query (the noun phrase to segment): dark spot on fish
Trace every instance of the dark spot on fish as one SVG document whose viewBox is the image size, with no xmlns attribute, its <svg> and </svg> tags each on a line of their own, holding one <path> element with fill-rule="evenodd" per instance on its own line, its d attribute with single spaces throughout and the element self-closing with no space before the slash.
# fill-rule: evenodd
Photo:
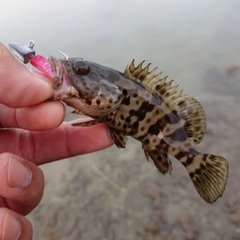
<svg viewBox="0 0 240 240">
<path fill-rule="evenodd" d="M 167 135 L 168 135 L 168 134 L 170 131 L 170 127 L 166 127 L 168 128 L 165 128 L 165 131 Z"/>
<path fill-rule="evenodd" d="M 161 86 L 160 85 L 156 85 L 155 88 L 157 91 L 161 89 Z"/>
<path fill-rule="evenodd" d="M 127 96 L 128 94 L 127 90 L 125 89 L 124 88 L 122 92 L 124 96 Z"/>
<path fill-rule="evenodd" d="M 160 120 L 158 120 L 155 124 L 151 125 L 148 129 L 148 133 L 154 135 L 158 135 L 160 131 L 160 126 L 159 128 L 160 124 Z"/>
<path fill-rule="evenodd" d="M 186 163 L 188 165 L 192 164 L 193 160 L 193 158 L 188 157 Z"/>
<path fill-rule="evenodd" d="M 178 114 L 177 110 L 172 110 L 172 113 L 177 116 Z"/>
<path fill-rule="evenodd" d="M 130 117 L 126 117 L 125 120 L 128 124 L 131 120 L 131 118 Z"/>
<path fill-rule="evenodd" d="M 145 135 L 141 135 L 143 136 L 139 136 L 137 139 L 140 141 L 142 141 L 145 137 Z"/>
<path fill-rule="evenodd" d="M 168 143 L 167 145 L 163 139 L 159 141 L 161 142 L 157 145 L 157 148 L 161 149 L 160 148 L 164 150 L 166 152 L 168 152 Z"/>
<path fill-rule="evenodd" d="M 201 127 L 200 126 L 196 126 L 194 129 L 196 132 L 200 131 Z"/>
<path fill-rule="evenodd" d="M 201 168 L 200 170 L 199 168 L 195 170 L 195 174 L 200 175 L 201 173 Z"/>
<path fill-rule="evenodd" d="M 105 96 L 105 94 L 101 93 L 99 96 L 102 98 L 106 97 Z"/>
<path fill-rule="evenodd" d="M 123 125 L 123 129 L 126 130 L 127 128 L 127 124 L 125 122 Z"/>
<path fill-rule="evenodd" d="M 162 163 L 164 167 L 168 169 L 169 167 L 169 162 L 167 161 L 163 161 Z"/>
<path fill-rule="evenodd" d="M 178 103 L 179 106 L 185 103 L 183 102 L 185 101 L 182 101 Z"/>
<path fill-rule="evenodd" d="M 144 146 L 145 145 L 148 145 L 150 143 L 149 139 L 147 139 L 143 141 Z"/>
<path fill-rule="evenodd" d="M 129 115 L 131 116 L 135 116 L 136 115 L 136 111 L 132 109 L 129 111 Z"/>
<path fill-rule="evenodd" d="M 122 103 L 123 104 L 128 106 L 129 104 L 130 106 L 130 96 L 123 98 Z"/>
<path fill-rule="evenodd" d="M 140 130 L 143 131 L 144 131 L 145 128 L 143 127 L 142 126 Z"/>
<path fill-rule="evenodd" d="M 203 161 L 205 161 L 207 160 L 207 155 L 209 154 L 203 154 L 203 159 L 202 157 Z"/>
<path fill-rule="evenodd" d="M 134 98 L 138 97 L 138 94 L 134 93 L 133 96 Z"/>
<path fill-rule="evenodd" d="M 88 99 L 85 100 L 86 104 L 91 105 L 92 103 L 92 101 Z"/>
<path fill-rule="evenodd" d="M 137 117 L 138 116 L 139 121 L 141 121 L 145 118 L 146 112 L 136 112 L 138 113 Z"/>
<path fill-rule="evenodd" d="M 162 156 L 167 159 L 168 158 L 168 154 L 165 152 L 161 154 L 163 155 Z"/>
<path fill-rule="evenodd" d="M 138 115 L 139 121 L 142 121 L 145 117 L 147 112 L 148 112 L 152 111 L 154 106 L 153 105 L 148 103 L 149 102 L 143 102 L 140 107 L 138 111 L 136 113 L 137 117 Z"/>
<path fill-rule="evenodd" d="M 124 120 L 124 115 L 122 113 L 120 116 L 121 121 L 122 120 Z"/>
<path fill-rule="evenodd" d="M 200 169 L 203 170 L 207 169 L 206 168 L 204 164 L 202 162 L 200 165 Z"/>
<path fill-rule="evenodd" d="M 137 133 L 137 129 L 133 130 L 135 129 L 131 129 L 130 133 L 129 131 L 128 134 L 129 135 L 131 136 L 136 134 Z"/>
<path fill-rule="evenodd" d="M 118 122 L 118 127 L 122 126 L 121 125 L 121 122 Z"/>
<path fill-rule="evenodd" d="M 170 93 L 168 92 L 166 92 L 165 95 L 165 97 L 169 97 Z"/>
<path fill-rule="evenodd" d="M 96 101 L 97 105 L 100 105 L 101 101 L 102 100 L 98 99 Z"/>
<path fill-rule="evenodd" d="M 175 156 L 175 158 L 179 160 L 184 157 L 185 157 L 185 153 L 181 151 L 179 151 Z"/>
<path fill-rule="evenodd" d="M 189 174 L 190 178 L 192 179 L 193 178 L 195 174 L 192 172 L 190 173 Z"/>
<path fill-rule="evenodd" d="M 143 81 L 145 78 L 145 76 L 143 75 L 141 75 L 137 78 L 141 81 Z"/>
<path fill-rule="evenodd" d="M 154 155 L 158 155 L 158 150 L 153 150 L 151 151 Z"/>
<path fill-rule="evenodd" d="M 209 158 L 210 160 L 214 160 L 215 158 L 215 156 L 214 155 L 210 155 Z"/>
<path fill-rule="evenodd" d="M 149 118 L 145 121 L 148 123 L 152 122 L 151 121 L 151 119 Z"/>
<path fill-rule="evenodd" d="M 111 97 L 108 101 L 109 101 L 110 104 L 111 102 L 112 104 L 113 100 Z"/>
<path fill-rule="evenodd" d="M 160 112 L 158 108 L 155 112 L 155 113 L 157 116 Z"/>
<path fill-rule="evenodd" d="M 107 109 L 111 109 L 111 106 L 107 106 Z"/>
<path fill-rule="evenodd" d="M 136 102 L 136 105 L 140 104 L 139 103 L 138 99 Z"/>
<path fill-rule="evenodd" d="M 163 95 L 167 92 L 166 91 L 163 87 L 160 91 L 160 94 Z"/>
<path fill-rule="evenodd" d="M 139 124 L 138 120 L 137 122 L 136 120 L 132 125 L 133 128 L 138 128 Z"/>
</svg>

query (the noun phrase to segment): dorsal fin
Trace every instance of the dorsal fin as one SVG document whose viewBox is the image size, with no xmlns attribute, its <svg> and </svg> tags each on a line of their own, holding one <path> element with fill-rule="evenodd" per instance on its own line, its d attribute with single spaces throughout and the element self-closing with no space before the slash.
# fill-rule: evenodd
<svg viewBox="0 0 240 240">
<path fill-rule="evenodd" d="M 161 98 L 171 111 L 177 110 L 178 106 L 178 104 L 185 100 L 185 96 L 182 95 L 182 91 L 177 91 L 176 89 L 179 85 L 171 86 L 173 80 L 166 82 L 167 76 L 161 78 L 162 71 L 155 75 L 155 72 L 158 68 L 154 68 L 151 72 L 149 69 L 150 64 L 149 64 L 144 67 L 143 66 L 144 61 L 142 61 L 136 68 L 134 64 L 134 59 L 130 65 L 126 68 L 124 73 L 129 76 L 140 82 L 146 87 L 156 94 Z"/>
<path fill-rule="evenodd" d="M 192 144 L 196 144 L 200 143 L 206 131 L 206 118 L 205 113 L 201 104 L 195 99 L 191 97 L 186 97 L 184 102 L 180 103 L 178 107 L 178 115 L 180 119 L 185 119 L 184 128 L 189 137 L 190 143 Z"/>
<path fill-rule="evenodd" d="M 143 66 L 144 60 L 135 68 L 134 60 L 132 60 L 131 65 L 127 66 L 124 73 L 130 77 L 142 83 L 146 88 L 155 93 L 161 98 L 169 109 L 173 111 L 177 112 L 179 118 L 184 120 L 184 128 L 189 137 L 190 143 L 199 143 L 204 135 L 206 131 L 206 118 L 205 113 L 201 105 L 198 101 L 193 98 L 187 97 L 186 95 L 182 95 L 182 90 L 180 91 L 177 90 L 178 85 L 172 86 L 173 79 L 167 82 L 167 76 L 161 78 L 162 71 L 155 75 L 157 68 L 152 69 L 154 70 L 149 71 L 150 64 L 147 64 L 144 68 Z"/>
</svg>

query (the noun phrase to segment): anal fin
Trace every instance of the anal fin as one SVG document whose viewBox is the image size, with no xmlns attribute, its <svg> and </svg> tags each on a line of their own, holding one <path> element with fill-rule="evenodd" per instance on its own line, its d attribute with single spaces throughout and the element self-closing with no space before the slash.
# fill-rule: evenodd
<svg viewBox="0 0 240 240">
<path fill-rule="evenodd" d="M 172 165 L 167 153 L 165 153 L 158 149 L 148 150 L 148 149 L 144 147 L 144 144 L 143 147 L 147 160 L 149 160 L 149 156 L 152 159 L 155 165 L 159 171 L 163 174 L 165 174 L 169 172 L 171 174 L 172 169 Z"/>
<path fill-rule="evenodd" d="M 110 127 L 108 127 L 108 130 L 111 137 L 113 141 L 118 148 L 125 148 L 126 143 L 127 141 L 127 137 L 124 133 Z"/>
</svg>

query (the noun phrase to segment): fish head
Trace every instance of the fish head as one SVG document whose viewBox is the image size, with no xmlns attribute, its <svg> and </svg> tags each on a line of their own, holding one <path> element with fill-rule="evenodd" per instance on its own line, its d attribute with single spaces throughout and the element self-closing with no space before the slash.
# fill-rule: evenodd
<svg viewBox="0 0 240 240">
<path fill-rule="evenodd" d="M 122 93 L 118 86 L 110 82 L 108 77 L 101 67 L 101 66 L 84 60 L 80 58 L 58 59 L 50 56 L 49 61 L 51 66 L 53 78 L 53 83 L 52 85 L 55 90 L 53 100 L 59 100 L 89 116 L 95 117 L 108 114 L 112 112 L 119 107 L 120 104 L 123 97 Z"/>
</svg>

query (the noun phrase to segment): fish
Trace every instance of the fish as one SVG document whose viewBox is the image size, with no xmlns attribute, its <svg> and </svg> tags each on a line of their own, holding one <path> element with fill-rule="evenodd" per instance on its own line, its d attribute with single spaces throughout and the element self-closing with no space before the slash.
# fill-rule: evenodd
<svg viewBox="0 0 240 240">
<path fill-rule="evenodd" d="M 144 61 L 135 66 L 135 59 L 130 63 L 123 72 L 92 62 L 86 61 L 81 58 L 70 58 L 61 52 L 66 59 L 51 57 L 48 60 L 40 55 L 35 56 L 34 41 L 29 41 L 28 45 L 14 43 L 9 45 L 10 49 L 17 58 L 25 64 L 29 62 L 53 80 L 52 85 L 55 94 L 48 100 L 58 100 L 75 109 L 72 113 L 87 115 L 92 120 L 71 124 L 75 127 L 85 127 L 105 122 L 112 140 L 118 148 L 125 148 L 128 135 L 141 142 L 143 151 L 147 160 L 152 160 L 158 170 L 163 174 L 172 172 L 171 156 L 178 160 L 186 169 L 199 195 L 208 203 L 212 203 L 222 196 L 226 186 L 228 175 L 228 162 L 224 157 L 197 151 L 194 146 L 200 143 L 206 132 L 206 116 L 203 107 L 195 98 L 184 95 L 182 90 L 177 90 L 178 85 L 173 85 L 173 80 L 167 81 L 167 76 L 162 77 L 162 71 L 157 73 L 157 66 L 150 71 L 150 63 L 144 66 Z"/>
<path fill-rule="evenodd" d="M 177 91 L 178 85 L 172 85 L 173 80 L 167 81 L 167 76 L 163 77 L 161 76 L 163 72 L 156 73 L 157 68 L 149 71 L 150 63 L 144 67 L 144 60 L 136 66 L 134 60 L 128 65 L 123 73 L 119 71 L 80 58 L 58 59 L 50 56 L 49 60 L 54 79 L 52 85 L 55 90 L 53 100 L 58 100 L 62 101 L 69 106 L 75 108 L 74 113 L 90 116 L 92 120 L 85 122 L 71 124 L 76 127 L 80 126 L 84 127 L 101 123 L 106 123 L 110 135 L 113 141 L 118 148 L 125 148 L 128 135 L 139 141 L 140 141 L 147 160 L 152 160 L 158 170 L 163 174 L 172 173 L 172 166 L 169 154 L 179 161 L 186 169 L 198 193 L 206 202 L 211 203 L 215 202 L 224 192 L 228 176 L 228 162 L 225 158 L 211 154 L 198 152 L 193 146 L 200 143 L 206 131 L 206 116 L 203 107 L 195 98 L 183 95 L 183 91 Z"/>
</svg>

